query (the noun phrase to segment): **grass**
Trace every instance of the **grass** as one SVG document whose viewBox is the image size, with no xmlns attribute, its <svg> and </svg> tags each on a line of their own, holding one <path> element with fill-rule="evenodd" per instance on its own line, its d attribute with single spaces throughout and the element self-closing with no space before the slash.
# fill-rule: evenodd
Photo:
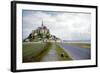
<svg viewBox="0 0 100 73">
<path fill-rule="evenodd" d="M 90 49 L 91 48 L 91 44 L 87 43 L 65 43 L 67 44 L 77 46 L 81 48 L 86 48 Z"/>
<path fill-rule="evenodd" d="M 59 60 L 61 61 L 72 60 L 68 54 L 68 53 L 65 52 L 63 48 L 58 45 L 56 45 L 56 49 L 58 56 Z"/>
<path fill-rule="evenodd" d="M 41 60 L 42 58 L 48 51 L 50 49 L 51 43 L 23 43 L 23 51 L 22 49 L 23 55 L 23 61 L 24 63 L 29 62 L 37 62 Z"/>
<path fill-rule="evenodd" d="M 46 47 L 45 45 L 44 50 L 41 51 L 38 55 L 34 57 L 34 61 L 37 62 L 41 61 L 42 58 L 48 53 L 51 48 L 51 43 L 46 43 Z"/>
</svg>

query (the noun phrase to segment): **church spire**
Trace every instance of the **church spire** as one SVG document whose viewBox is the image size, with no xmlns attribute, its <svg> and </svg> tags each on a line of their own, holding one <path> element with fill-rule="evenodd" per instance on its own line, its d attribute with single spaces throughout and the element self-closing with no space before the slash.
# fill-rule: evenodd
<svg viewBox="0 0 100 73">
<path fill-rule="evenodd" d="M 42 22 L 42 28 L 44 26 L 43 23 L 43 19 Z"/>
</svg>

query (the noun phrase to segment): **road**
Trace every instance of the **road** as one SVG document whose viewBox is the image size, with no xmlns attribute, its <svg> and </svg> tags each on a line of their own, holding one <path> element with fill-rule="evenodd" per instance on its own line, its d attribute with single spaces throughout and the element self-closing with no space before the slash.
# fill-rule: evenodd
<svg viewBox="0 0 100 73">
<path fill-rule="evenodd" d="M 41 62 L 45 62 L 46 60 L 46 62 L 51 61 L 58 61 L 58 57 L 57 53 L 55 49 L 56 47 L 55 46 L 57 45 L 53 44 L 52 45 L 52 46 L 50 50 L 47 54 L 48 55 L 45 55 L 41 61 Z"/>
<path fill-rule="evenodd" d="M 90 59 L 91 57 L 91 50 L 88 48 L 81 48 L 77 46 L 70 45 L 68 44 L 63 43 L 61 44 L 60 44 L 69 55 L 73 60 L 77 60 Z"/>
</svg>

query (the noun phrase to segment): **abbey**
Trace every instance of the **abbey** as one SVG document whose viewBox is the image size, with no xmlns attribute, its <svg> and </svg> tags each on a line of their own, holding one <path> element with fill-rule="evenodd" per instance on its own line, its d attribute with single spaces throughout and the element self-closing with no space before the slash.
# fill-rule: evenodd
<svg viewBox="0 0 100 73">
<path fill-rule="evenodd" d="M 24 38 L 24 42 L 30 42 L 28 41 L 33 42 L 31 41 L 35 42 L 39 42 L 43 41 L 44 42 L 48 42 L 52 41 L 52 42 L 56 41 L 60 41 L 60 39 L 55 36 L 50 34 L 50 30 L 45 26 L 44 27 L 43 20 L 41 26 L 36 29 L 37 30 L 32 30 L 32 34 L 31 32 L 29 35 L 25 40 Z"/>
</svg>

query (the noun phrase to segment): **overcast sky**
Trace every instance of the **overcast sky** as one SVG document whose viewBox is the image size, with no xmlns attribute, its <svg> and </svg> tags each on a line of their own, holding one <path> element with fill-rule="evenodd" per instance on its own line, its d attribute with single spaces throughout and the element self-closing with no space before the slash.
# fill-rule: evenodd
<svg viewBox="0 0 100 73">
<path fill-rule="evenodd" d="M 27 37 L 32 31 L 33 30 L 37 29 L 37 27 L 40 27 L 42 23 L 42 19 L 44 24 L 48 29 L 49 29 L 51 34 L 54 35 L 59 38 L 63 40 L 90 40 L 91 38 L 91 14 L 89 13 L 83 13 L 67 12 L 59 12 L 45 11 L 41 11 L 27 10 L 23 10 L 22 17 L 23 27 L 22 31 L 23 29 L 23 39 Z"/>
</svg>

